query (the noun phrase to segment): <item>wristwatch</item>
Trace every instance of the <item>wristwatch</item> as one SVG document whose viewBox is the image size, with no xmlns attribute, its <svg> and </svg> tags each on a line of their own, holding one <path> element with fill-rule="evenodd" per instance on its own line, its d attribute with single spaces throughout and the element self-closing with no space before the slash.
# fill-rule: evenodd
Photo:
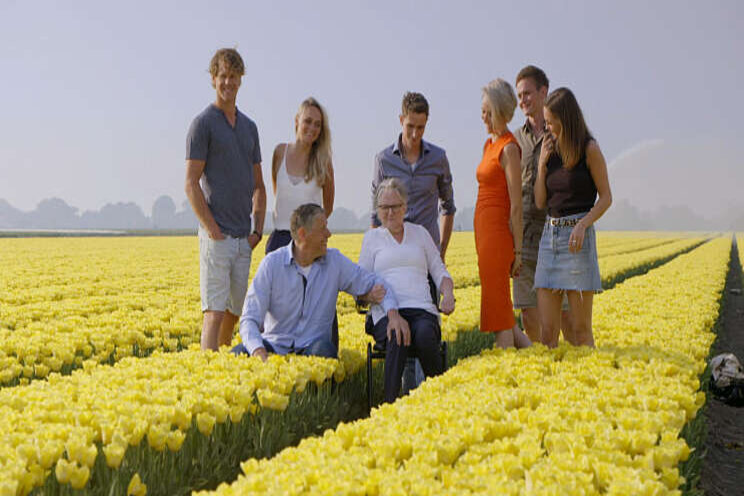
<svg viewBox="0 0 744 496">
<path fill-rule="evenodd" d="M 259 242 L 262 238 L 262 234 L 257 231 L 258 230 L 253 230 L 251 234 L 255 234 L 259 239 Z"/>
</svg>

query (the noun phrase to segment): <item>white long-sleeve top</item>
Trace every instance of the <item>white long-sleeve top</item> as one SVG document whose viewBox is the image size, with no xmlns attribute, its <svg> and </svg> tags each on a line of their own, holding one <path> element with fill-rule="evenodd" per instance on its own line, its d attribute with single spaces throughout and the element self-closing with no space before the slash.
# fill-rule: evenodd
<svg viewBox="0 0 744 496">
<path fill-rule="evenodd" d="M 446 277 L 451 278 L 442 261 L 439 252 L 427 230 L 420 225 L 404 222 L 403 242 L 398 243 L 389 231 L 383 227 L 374 228 L 365 233 L 359 258 L 359 266 L 373 272 L 383 278 L 393 290 L 398 301 L 398 308 L 419 308 L 439 316 L 438 310 L 431 298 L 428 281 L 428 275 L 430 273 L 439 291 L 442 280 Z M 373 322 L 376 323 L 386 314 L 380 305 L 373 305 L 370 310 Z"/>
</svg>

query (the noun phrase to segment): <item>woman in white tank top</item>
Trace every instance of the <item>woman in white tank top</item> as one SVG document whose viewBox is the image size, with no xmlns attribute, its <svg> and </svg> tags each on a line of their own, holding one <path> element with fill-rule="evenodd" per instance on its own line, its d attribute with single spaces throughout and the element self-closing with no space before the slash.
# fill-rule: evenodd
<svg viewBox="0 0 744 496">
<path fill-rule="evenodd" d="M 266 245 L 266 254 L 288 244 L 291 240 L 290 229 L 291 213 L 300 205 L 312 202 L 323 207 L 327 218 L 332 214 L 335 193 L 333 168 L 331 157 L 331 140 L 327 114 L 324 108 L 311 96 L 301 103 L 295 119 L 295 141 L 291 143 L 279 143 L 274 150 L 272 161 L 272 185 L 275 198 L 273 210 L 274 229 Z"/>
</svg>

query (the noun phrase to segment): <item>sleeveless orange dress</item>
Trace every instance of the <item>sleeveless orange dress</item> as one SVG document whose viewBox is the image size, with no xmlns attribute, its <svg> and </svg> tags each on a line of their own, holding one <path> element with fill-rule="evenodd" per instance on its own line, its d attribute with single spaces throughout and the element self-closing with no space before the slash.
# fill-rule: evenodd
<svg viewBox="0 0 744 496">
<path fill-rule="evenodd" d="M 507 144 L 513 143 L 519 146 L 515 138 L 510 132 L 506 132 L 493 141 L 489 138 L 484 146 L 483 158 L 476 171 L 476 176 L 478 183 L 478 194 L 474 217 L 474 230 L 481 288 L 481 331 L 490 332 L 510 329 L 515 325 L 509 282 L 511 265 L 514 259 L 514 251 L 513 237 L 509 227 L 510 202 L 504 170 L 500 162 L 501 153 Z"/>
</svg>

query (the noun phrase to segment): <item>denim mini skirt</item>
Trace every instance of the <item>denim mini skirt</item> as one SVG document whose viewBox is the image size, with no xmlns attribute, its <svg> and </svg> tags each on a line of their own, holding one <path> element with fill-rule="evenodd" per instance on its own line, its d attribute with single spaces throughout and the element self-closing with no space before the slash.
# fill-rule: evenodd
<svg viewBox="0 0 744 496">
<path fill-rule="evenodd" d="M 582 249 L 577 253 L 569 253 L 569 238 L 574 226 L 562 225 L 566 223 L 580 219 L 586 215 L 585 212 L 555 219 L 548 216 L 545 223 L 539 245 L 538 259 L 536 269 L 534 287 L 561 290 L 572 290 L 601 292 L 602 288 L 598 264 L 596 244 L 596 233 L 593 225 L 586 229 Z M 553 225 L 552 221 L 559 225 Z"/>
</svg>

